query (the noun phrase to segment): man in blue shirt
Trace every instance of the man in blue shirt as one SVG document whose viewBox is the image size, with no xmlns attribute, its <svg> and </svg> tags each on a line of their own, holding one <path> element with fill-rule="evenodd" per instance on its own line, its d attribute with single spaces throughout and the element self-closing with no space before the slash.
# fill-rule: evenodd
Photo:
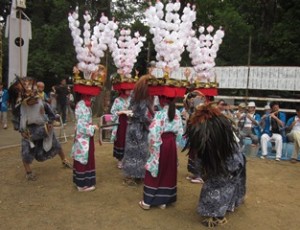
<svg viewBox="0 0 300 230">
<path fill-rule="evenodd" d="M 261 140 L 261 144 L 262 154 L 261 158 L 264 159 L 267 155 L 267 143 L 270 141 L 274 140 L 275 142 L 276 156 L 275 160 L 280 161 L 282 153 L 282 148 L 284 135 L 283 131 L 285 126 L 286 118 L 286 114 L 282 112 L 279 112 L 279 103 L 277 102 L 271 102 L 270 104 L 271 112 L 269 115 L 265 116 L 262 117 L 263 135 L 262 133 Z"/>
</svg>

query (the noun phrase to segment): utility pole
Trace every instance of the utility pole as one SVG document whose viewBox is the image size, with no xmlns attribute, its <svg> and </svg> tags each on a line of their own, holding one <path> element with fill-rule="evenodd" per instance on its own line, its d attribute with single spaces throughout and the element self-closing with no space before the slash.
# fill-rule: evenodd
<svg viewBox="0 0 300 230">
<path fill-rule="evenodd" d="M 248 60 L 247 64 L 248 68 L 247 77 L 246 92 L 246 104 L 248 100 L 249 88 L 249 84 L 250 72 L 251 58 L 252 46 L 251 48 L 252 44 L 252 37 L 250 34 L 249 38 L 248 51 Z"/>
</svg>

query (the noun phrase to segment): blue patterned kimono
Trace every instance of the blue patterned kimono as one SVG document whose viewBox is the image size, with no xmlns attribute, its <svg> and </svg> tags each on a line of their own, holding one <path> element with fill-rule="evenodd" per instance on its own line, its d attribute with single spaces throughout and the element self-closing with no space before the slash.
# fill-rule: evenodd
<svg viewBox="0 0 300 230">
<path fill-rule="evenodd" d="M 133 100 L 131 100 L 129 108 L 133 112 L 133 116 L 129 118 L 128 124 L 126 132 L 126 138 L 124 155 L 123 162 L 123 172 L 126 177 L 137 178 L 144 178 L 145 174 L 145 165 L 149 156 L 148 143 L 148 135 L 149 131 L 148 130 L 150 123 L 150 119 L 148 115 L 148 109 L 150 105 L 150 102 L 146 100 L 141 102 L 137 103 Z"/>
<path fill-rule="evenodd" d="M 246 162 L 245 157 L 241 152 L 237 152 L 231 158 L 227 159 L 226 164 L 227 175 L 213 176 L 206 178 L 203 186 L 201 191 L 200 198 L 197 210 L 201 216 L 210 217 L 224 217 L 227 212 L 233 212 L 235 208 L 239 206 L 243 202 L 246 191 Z M 201 163 L 198 159 L 197 163 L 201 168 Z"/>
</svg>

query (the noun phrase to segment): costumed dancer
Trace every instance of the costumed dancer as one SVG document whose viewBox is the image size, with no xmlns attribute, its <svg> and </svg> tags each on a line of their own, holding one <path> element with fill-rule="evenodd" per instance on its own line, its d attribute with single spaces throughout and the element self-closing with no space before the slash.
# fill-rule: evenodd
<svg viewBox="0 0 300 230">
<path fill-rule="evenodd" d="M 125 178 L 124 182 L 129 186 L 136 185 L 142 181 L 145 175 L 145 169 L 144 167 L 149 156 L 148 145 L 148 139 L 149 127 L 151 120 L 151 118 L 154 114 L 152 110 L 151 100 L 148 91 L 147 79 L 150 77 L 146 75 L 141 77 L 135 85 L 130 103 L 129 110 L 132 110 L 132 115 L 128 119 L 128 124 L 126 132 L 126 141 L 123 160 L 123 171 Z"/>
<path fill-rule="evenodd" d="M 204 183 L 201 191 L 200 198 L 197 210 L 200 215 L 204 217 L 202 224 L 208 227 L 213 227 L 227 223 L 225 216 L 227 212 L 233 212 L 236 207 L 243 203 L 246 191 L 246 163 L 245 156 L 239 151 L 239 147 L 233 133 L 232 126 L 226 117 L 215 107 L 210 104 L 200 106 L 191 117 L 189 125 L 187 129 L 187 147 L 194 149 L 197 153 L 196 158 L 196 164 L 201 173 Z"/>
<path fill-rule="evenodd" d="M 111 109 L 111 114 L 113 115 L 112 122 L 114 123 L 118 123 L 119 125 L 118 126 L 114 126 L 112 131 L 111 140 L 114 141 L 113 152 L 113 157 L 115 157 L 118 161 L 117 166 L 120 170 L 122 167 L 122 161 L 124 154 L 125 143 L 127 124 L 127 119 L 128 109 L 131 97 L 130 98 L 131 90 L 122 89 L 120 90 L 119 91 L 119 96 L 115 99 Z"/>
<path fill-rule="evenodd" d="M 200 92 L 196 90 L 195 91 L 188 93 L 184 101 L 185 106 L 186 110 L 185 117 L 187 125 L 188 123 L 190 118 L 194 112 L 197 106 L 204 104 L 206 100 L 204 95 Z M 201 177 L 201 173 L 195 167 L 195 162 L 196 152 L 192 149 L 190 149 L 187 155 L 188 155 L 188 161 L 187 168 L 188 172 L 192 175 L 189 175 L 185 178 L 188 180 L 192 183 L 198 184 L 199 183 L 203 183 L 203 181 Z"/>
<path fill-rule="evenodd" d="M 163 209 L 168 205 L 176 201 L 177 197 L 177 167 L 178 163 L 177 154 L 177 144 L 179 144 L 181 140 L 183 132 L 183 126 L 180 112 L 176 109 L 174 99 L 163 96 L 159 96 L 159 100 L 162 110 L 156 112 L 153 120 L 149 128 L 148 142 L 149 144 L 150 156 L 145 166 L 146 170 L 144 182 L 144 189 L 143 200 L 139 202 L 140 207 L 144 209 L 150 209 L 151 206 L 158 206 Z"/>
<path fill-rule="evenodd" d="M 107 72 L 106 67 L 100 64 L 101 58 L 104 57 L 104 52 L 107 48 L 108 43 L 110 43 L 114 36 L 114 31 L 118 26 L 103 15 L 100 17 L 100 22 L 93 26 L 92 30 L 89 22 L 92 17 L 88 11 L 85 12 L 84 17 L 85 23 L 83 27 L 84 32 L 82 34 L 78 22 L 78 14 L 79 10 L 77 6 L 75 10 L 69 14 L 69 28 L 71 29 L 78 63 L 73 69 L 74 77 L 74 86 L 73 91 L 82 95 L 81 99 L 77 104 L 75 109 L 76 129 L 75 140 L 72 149 L 72 155 L 74 162 L 73 181 L 77 187 L 78 191 L 83 192 L 95 190 L 96 178 L 95 173 L 94 139 L 95 130 L 99 129 L 97 125 L 93 125 L 92 121 L 91 100 L 92 97 L 97 95 L 101 92 L 101 88 L 104 84 Z M 83 38 L 80 37 L 81 33 Z"/>
<path fill-rule="evenodd" d="M 71 154 L 74 161 L 73 164 L 73 183 L 76 185 L 79 192 L 84 192 L 91 191 L 95 190 L 96 181 L 95 160 L 95 154 L 94 137 L 95 131 L 99 129 L 97 125 L 93 125 L 92 120 L 91 99 L 94 95 L 92 89 L 91 91 L 92 86 L 83 86 L 87 89 L 81 88 L 81 85 L 74 86 L 74 91 L 81 94 L 81 99 L 76 105 L 75 111 L 76 125 L 76 130 L 74 144 L 73 143 Z"/>
<path fill-rule="evenodd" d="M 55 115 L 51 109 L 49 104 L 47 103 L 38 96 L 36 82 L 33 78 L 25 77 L 23 78 L 17 78 L 16 82 L 11 86 L 9 90 L 11 97 L 10 97 L 13 110 L 15 124 L 14 125 L 15 129 L 19 130 L 22 136 L 21 145 L 21 152 L 22 160 L 25 170 L 27 180 L 32 181 L 37 179 L 36 175 L 32 172 L 31 166 L 30 166 L 34 159 L 41 162 L 52 158 L 57 154 L 60 156 L 63 166 L 67 168 L 72 168 L 72 166 L 67 160 L 60 144 L 57 139 L 53 130 L 53 126 L 52 124 L 55 119 Z"/>
</svg>

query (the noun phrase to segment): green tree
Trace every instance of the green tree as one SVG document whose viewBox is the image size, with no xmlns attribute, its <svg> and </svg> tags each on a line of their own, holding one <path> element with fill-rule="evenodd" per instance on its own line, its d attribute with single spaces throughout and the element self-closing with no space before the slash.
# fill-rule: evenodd
<svg viewBox="0 0 300 230">
<path fill-rule="evenodd" d="M 188 3 L 195 4 L 197 13 L 197 20 L 194 24 L 194 28 L 202 25 L 207 26 L 212 25 L 217 29 L 220 25 L 225 29 L 225 35 L 216 60 L 217 65 L 247 65 L 249 35 L 252 36 L 252 56 L 251 64 L 256 65 L 299 65 L 300 58 L 299 49 L 299 21 L 300 1 L 294 0 L 287 1 L 281 0 L 247 0 L 243 1 L 237 0 L 181 0 L 182 8 Z M 28 74 L 46 82 L 50 86 L 57 83 L 61 78 L 72 75 L 72 68 L 77 62 L 70 31 L 68 27 L 67 14 L 79 5 L 80 15 L 86 10 L 91 11 L 94 23 L 100 18 L 102 11 L 110 18 L 114 16 L 119 23 L 120 28 L 124 27 L 131 28 L 132 32 L 139 30 L 142 35 L 147 34 L 147 40 L 136 65 L 140 72 L 145 71 L 145 66 L 148 60 L 155 60 L 155 53 L 148 28 L 143 23 L 142 14 L 147 7 L 149 1 L 137 0 L 120 0 L 116 1 L 96 0 L 27 0 L 27 8 L 25 12 L 32 21 L 33 38 L 30 42 L 28 69 Z M 0 14 L 4 22 L 7 15 L 10 11 L 10 0 L 1 0 Z M 3 60 L 3 73 L 7 75 L 7 39 L 4 39 L 3 46 L 4 55 Z M 190 65 L 190 59 L 185 51 L 181 65 Z M 111 72 L 115 71 L 111 60 L 109 56 L 105 60 Z M 168 0 L 161 1 L 167 4 Z"/>
</svg>

